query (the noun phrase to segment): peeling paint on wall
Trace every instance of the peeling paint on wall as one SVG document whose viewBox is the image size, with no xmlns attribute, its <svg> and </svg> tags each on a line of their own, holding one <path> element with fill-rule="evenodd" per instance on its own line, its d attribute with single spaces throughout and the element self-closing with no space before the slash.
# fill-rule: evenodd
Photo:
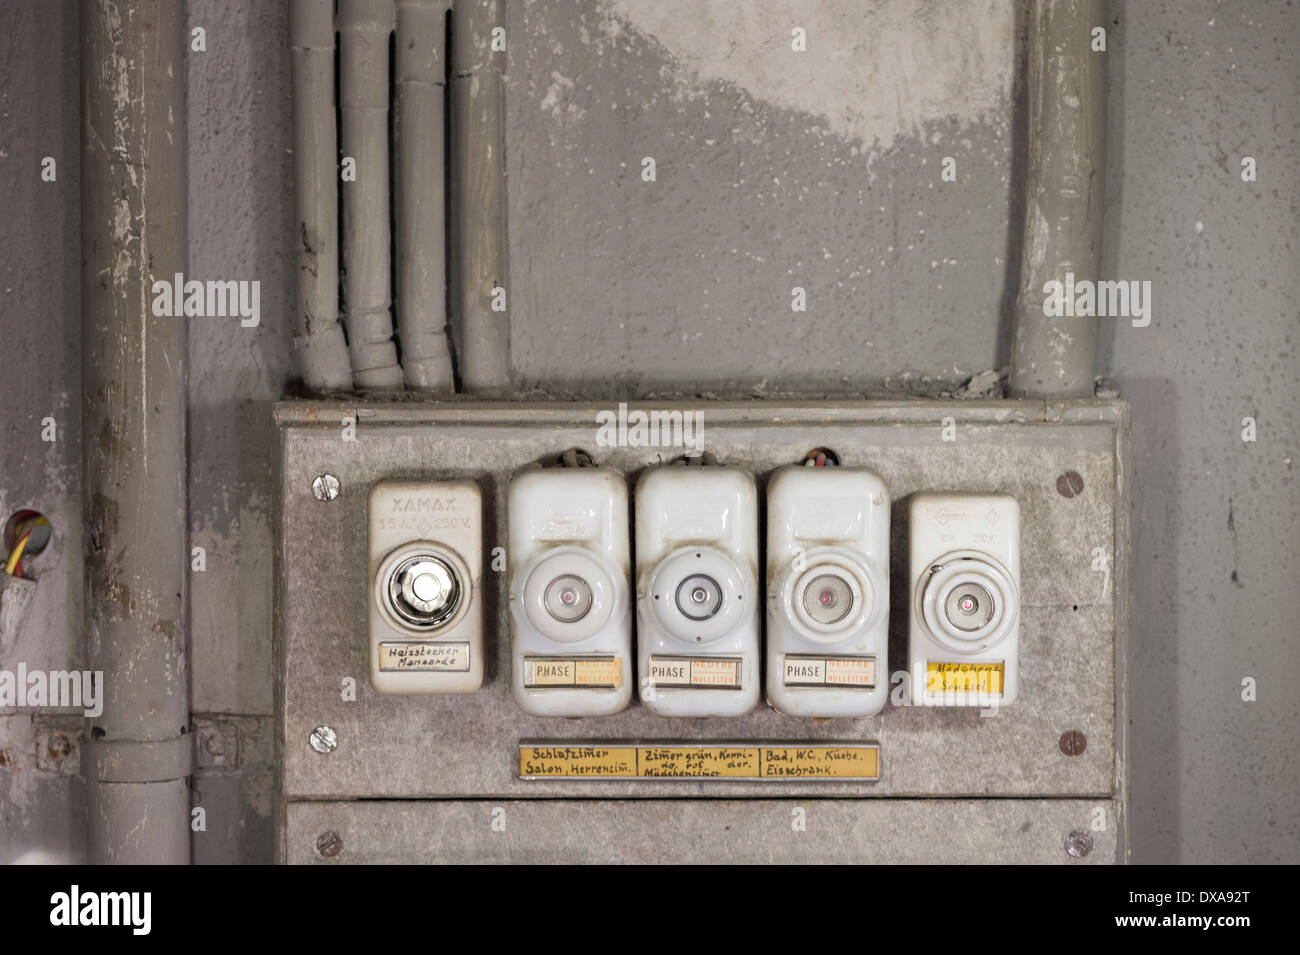
<svg viewBox="0 0 1300 955">
<path fill-rule="evenodd" d="M 602 38 L 616 42 L 626 26 L 659 41 L 687 74 L 678 87 L 679 96 L 700 96 L 702 85 L 715 80 L 735 84 L 757 100 L 824 118 L 832 131 L 872 151 L 888 148 L 902 137 L 922 134 L 928 124 L 956 118 L 961 123 L 1007 121 L 1006 106 L 1015 75 L 1015 4 L 1009 0 L 871 0 L 749 0 L 741 7 L 733 0 L 603 0 Z M 792 50 L 794 28 L 805 30 L 807 50 Z"/>
</svg>

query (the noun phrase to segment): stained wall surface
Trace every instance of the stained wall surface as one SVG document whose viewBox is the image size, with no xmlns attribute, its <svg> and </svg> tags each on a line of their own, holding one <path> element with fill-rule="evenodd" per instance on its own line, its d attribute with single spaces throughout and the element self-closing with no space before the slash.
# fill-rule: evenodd
<svg viewBox="0 0 1300 955">
<path fill-rule="evenodd" d="M 1020 1 L 852 0 L 507 0 L 506 120 L 512 357 L 521 388 L 606 400 L 675 392 L 726 395 L 933 393 L 1005 364 L 1018 258 L 1025 124 L 1023 77 L 1026 6 Z M 1300 400 L 1300 265 L 1298 261 L 1300 10 L 1280 0 L 1111 2 L 1106 276 L 1152 282 L 1152 324 L 1105 323 L 1099 369 L 1133 406 L 1135 468 L 1130 831 L 1135 861 L 1300 862 L 1300 757 L 1286 739 L 1300 712 L 1287 678 L 1300 664 L 1300 501 L 1295 474 Z M 190 0 L 189 25 L 206 29 L 206 51 L 187 55 L 190 275 L 261 281 L 261 325 L 196 319 L 190 330 L 190 533 L 207 566 L 191 575 L 192 690 L 201 746 L 195 800 L 206 807 L 210 832 L 194 837 L 197 861 L 269 860 L 271 851 L 272 401 L 292 387 L 292 170 L 286 4 Z M 42 580 L 16 647 L 0 647 L 0 665 L 82 666 L 79 453 L 80 286 L 76 5 L 72 1 L 15 0 L 0 7 L 0 341 L 6 368 L 0 434 L 0 519 L 22 505 L 45 510 L 59 534 L 38 565 Z M 79 857 L 83 847 L 76 716 L 0 710 L 0 860 Z M 41 181 L 41 159 L 57 159 L 57 181 Z M 44 417 L 57 421 L 57 442 L 40 440 Z M 1257 181 L 1242 182 L 1242 158 L 1256 159 Z M 791 50 L 793 28 L 805 30 L 807 51 Z M 1255 441 L 1242 441 L 1244 417 L 1255 419 Z M 941 177 L 945 157 L 954 159 L 955 183 Z M 807 311 L 790 308 L 802 288 Z"/>
</svg>

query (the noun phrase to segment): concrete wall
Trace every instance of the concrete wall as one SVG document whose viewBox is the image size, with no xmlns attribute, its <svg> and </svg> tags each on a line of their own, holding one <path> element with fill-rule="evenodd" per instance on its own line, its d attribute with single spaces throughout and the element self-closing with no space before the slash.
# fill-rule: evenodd
<svg viewBox="0 0 1300 955">
<path fill-rule="evenodd" d="M 723 391 L 760 395 L 786 391 L 933 390 L 997 365 L 1006 350 L 1005 306 L 1018 278 L 1017 205 L 1009 184 L 1016 170 L 1014 88 L 1025 17 L 1017 4 L 993 0 L 956 4 L 885 0 L 868 17 L 860 0 L 760 0 L 739 6 L 727 0 L 586 2 L 508 4 L 507 148 L 514 363 L 524 383 L 581 394 Z M 956 159 L 957 182 L 940 180 L 945 156 Z M 807 311 L 792 312 L 794 287 L 806 290 Z M 807 52 L 792 50 L 794 27 L 806 30 Z M 641 178 L 645 158 L 655 159 L 655 182 Z"/>
<path fill-rule="evenodd" d="M 5 369 L 0 397 L 0 524 L 21 507 L 45 512 L 55 531 L 48 549 L 28 564 L 40 578 L 20 633 L 0 642 L 0 669 L 15 670 L 19 661 L 41 670 L 84 668 L 81 538 L 80 423 L 80 158 L 77 17 L 75 2 L 0 4 L 0 260 L 0 359 Z M 77 777 L 80 719 L 45 711 L 0 709 L 0 864 L 17 860 L 75 862 L 85 858 L 84 790 Z M 55 181 L 41 181 L 42 161 L 54 158 Z M 43 441 L 43 420 L 53 417 L 56 441 Z"/>
<path fill-rule="evenodd" d="M 1105 271 L 1116 277 L 1150 279 L 1155 313 L 1149 328 L 1116 323 L 1102 363 L 1133 406 L 1135 472 L 1135 564 L 1131 683 L 1134 857 L 1143 861 L 1300 862 L 1300 755 L 1288 740 L 1300 717 L 1300 697 L 1289 683 L 1300 661 L 1300 489 L 1296 466 L 1300 443 L 1300 247 L 1296 212 L 1300 197 L 1299 9 L 1282 2 L 1112 2 L 1117 25 L 1112 50 L 1111 140 Z M 1258 182 L 1243 183 L 1241 159 L 1257 159 Z M 1242 442 L 1243 417 L 1257 420 L 1257 441 Z M 1256 680 L 1257 702 L 1244 703 L 1242 680 Z"/>
<path fill-rule="evenodd" d="M 287 4 L 189 0 L 188 24 L 206 29 L 207 53 L 189 53 L 187 80 L 188 109 L 190 274 L 197 278 L 259 280 L 261 324 L 245 329 L 237 319 L 201 319 L 191 323 L 189 343 L 189 485 L 191 546 L 205 548 L 207 571 L 191 574 L 192 709 L 206 717 L 198 726 L 201 767 L 193 799 L 205 808 L 209 830 L 194 837 L 195 861 L 269 861 L 273 833 L 272 714 L 274 701 L 271 629 L 274 552 L 272 517 L 277 446 L 270 408 L 296 375 L 290 351 L 294 296 L 293 222 L 292 103 L 287 36 Z"/>
<path fill-rule="evenodd" d="M 942 390 L 1006 361 L 1009 305 L 1018 268 L 1018 182 L 1023 156 L 1023 2 L 755 0 L 741 18 L 725 0 L 508 0 L 507 132 L 512 357 L 522 385 L 568 395 L 901 393 Z M 1300 708 L 1285 679 L 1300 663 L 1300 513 L 1294 467 L 1300 387 L 1297 237 L 1300 12 L 1282 2 L 1112 1 L 1107 275 L 1153 282 L 1153 324 L 1104 327 L 1102 368 L 1133 403 L 1136 469 L 1131 830 L 1136 861 L 1300 862 L 1300 759 L 1286 739 Z M 270 858 L 272 450 L 269 404 L 294 378 L 288 351 L 292 298 L 290 108 L 285 9 L 279 3 L 190 0 L 189 24 L 207 29 L 207 52 L 189 54 L 190 275 L 262 281 L 262 326 L 196 321 L 190 328 L 191 544 L 206 548 L 207 571 L 192 575 L 193 690 L 203 768 L 194 787 L 210 827 L 194 844 L 199 861 Z M 0 9 L 0 343 L 11 376 L 0 426 L 0 519 L 24 504 L 46 510 L 60 534 L 39 565 L 43 577 L 17 649 L 0 646 L 0 659 L 80 666 L 79 305 L 76 5 L 16 0 Z M 0 713 L 0 861 L 81 853 L 75 719 L 60 714 Z M 38 179 L 43 155 L 60 157 L 57 184 Z M 41 443 L 39 420 L 56 416 L 60 441 Z M 1240 181 L 1240 156 L 1258 159 L 1259 181 Z M 1258 441 L 1241 442 L 1241 418 L 1257 418 Z M 791 27 L 806 29 L 808 52 L 790 50 Z M 790 311 L 792 287 L 807 289 L 807 312 Z M 939 179 L 942 157 L 956 159 L 957 183 Z M 1257 703 L 1241 701 L 1243 678 L 1257 680 Z M 640 178 L 645 156 L 656 158 L 656 182 Z"/>
</svg>

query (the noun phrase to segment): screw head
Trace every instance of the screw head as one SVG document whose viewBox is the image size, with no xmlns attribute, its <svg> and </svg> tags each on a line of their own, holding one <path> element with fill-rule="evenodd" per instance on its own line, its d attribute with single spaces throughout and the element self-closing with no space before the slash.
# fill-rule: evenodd
<svg viewBox="0 0 1300 955">
<path fill-rule="evenodd" d="M 338 739 L 336 731 L 328 725 L 319 725 L 310 733 L 309 742 L 312 749 L 321 754 L 329 754 L 337 747 Z"/>
<path fill-rule="evenodd" d="M 337 477 L 329 473 L 325 473 L 315 477 L 312 483 L 312 491 L 317 500 L 328 502 L 334 500 L 340 495 L 341 485 Z"/>
<path fill-rule="evenodd" d="M 316 850 L 323 858 L 332 858 L 338 855 L 342 848 L 342 840 L 338 833 L 331 831 L 325 831 L 320 834 L 316 841 Z"/>
<path fill-rule="evenodd" d="M 1087 742 L 1085 734 L 1076 730 L 1068 730 L 1060 736 L 1059 745 L 1061 752 L 1067 756 L 1080 756 L 1086 750 Z"/>
<path fill-rule="evenodd" d="M 1080 830 L 1073 830 L 1067 836 L 1065 842 L 1065 849 L 1070 856 L 1077 858 L 1083 858 L 1090 854 L 1094 847 L 1094 841 L 1092 835 Z"/>
<path fill-rule="evenodd" d="M 1064 497 L 1071 498 L 1081 494 L 1083 488 L 1083 479 L 1078 472 L 1071 470 L 1059 475 L 1056 482 L 1057 491 Z"/>
</svg>

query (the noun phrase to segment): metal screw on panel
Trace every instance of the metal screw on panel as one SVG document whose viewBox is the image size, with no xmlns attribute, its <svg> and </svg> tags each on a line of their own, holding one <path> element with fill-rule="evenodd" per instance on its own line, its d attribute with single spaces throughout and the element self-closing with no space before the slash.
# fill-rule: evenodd
<svg viewBox="0 0 1300 955">
<path fill-rule="evenodd" d="M 317 500 L 324 501 L 332 501 L 338 497 L 341 489 L 340 483 L 337 477 L 327 472 L 316 477 L 312 483 L 312 491 Z"/>
<path fill-rule="evenodd" d="M 1078 472 L 1071 470 L 1059 475 L 1056 482 L 1057 491 L 1064 497 L 1071 498 L 1081 494 L 1083 487 L 1083 479 Z"/>
<path fill-rule="evenodd" d="M 338 855 L 342 848 L 342 840 L 338 833 L 331 831 L 324 831 L 317 837 L 316 844 L 317 851 L 323 858 L 332 858 Z"/>
<path fill-rule="evenodd" d="M 1070 832 L 1065 841 L 1065 849 L 1070 856 L 1077 858 L 1083 858 L 1090 854 L 1094 846 L 1094 841 L 1091 835 L 1080 830 L 1075 830 Z"/>
<path fill-rule="evenodd" d="M 1082 732 L 1074 730 L 1069 730 L 1062 734 L 1059 741 L 1060 751 L 1070 757 L 1082 755 L 1087 746 L 1086 736 Z"/>
<path fill-rule="evenodd" d="M 333 728 L 327 725 L 319 725 L 310 733 L 309 742 L 312 749 L 321 754 L 328 754 L 334 750 L 338 743 L 337 733 Z"/>
</svg>

